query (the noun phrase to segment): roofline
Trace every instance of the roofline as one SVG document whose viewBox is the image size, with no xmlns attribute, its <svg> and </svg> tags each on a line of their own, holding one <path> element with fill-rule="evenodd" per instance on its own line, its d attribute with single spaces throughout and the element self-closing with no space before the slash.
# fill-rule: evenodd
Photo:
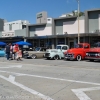
<svg viewBox="0 0 100 100">
<path fill-rule="evenodd" d="M 68 37 L 73 37 L 71 36 L 76 37 L 78 37 L 78 34 L 64 34 L 66 35 L 60 34 L 62 35 L 52 35 L 40 36 L 26 37 L 21 36 L 9 37 L 0 37 L 0 39 L 13 39 L 18 38 L 25 39 L 23 38 L 30 39 L 36 39 L 34 38 L 38 39 L 36 38 L 41 37 L 54 38 L 58 38 L 56 37 L 61 38 L 65 37 L 63 38 Z M 100 36 L 100 33 L 82 33 L 81 32 L 80 37 L 85 36 Z"/>
<path fill-rule="evenodd" d="M 87 10 L 86 9 L 87 12 L 96 11 L 100 11 L 100 8 L 95 9 Z"/>
<path fill-rule="evenodd" d="M 46 25 L 48 23 L 40 23 L 38 24 L 30 24 L 26 26 L 37 26 Z"/>
<path fill-rule="evenodd" d="M 52 35 L 40 36 L 26 37 L 24 38 L 29 39 L 38 39 L 39 37 L 43 38 L 41 37 L 44 37 L 47 38 L 45 37 L 50 38 L 57 38 L 58 37 L 59 38 L 70 37 L 74 36 L 72 37 L 78 37 L 78 34 L 67 34 L 63 35 L 64 34 L 60 35 Z M 81 32 L 80 37 L 91 36 L 100 36 L 100 33 L 82 33 Z"/>
<path fill-rule="evenodd" d="M 56 20 L 67 19 L 77 18 L 77 16 L 71 16 L 67 17 L 63 17 L 55 18 L 53 19 Z"/>
</svg>

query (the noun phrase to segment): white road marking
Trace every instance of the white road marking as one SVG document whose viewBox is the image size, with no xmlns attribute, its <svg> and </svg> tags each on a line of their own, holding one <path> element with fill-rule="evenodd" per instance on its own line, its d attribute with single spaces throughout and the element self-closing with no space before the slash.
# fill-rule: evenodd
<svg viewBox="0 0 100 100">
<path fill-rule="evenodd" d="M 0 78 L 1 78 L 19 87 L 35 95 L 36 95 L 45 100 L 54 100 L 48 96 L 46 96 L 32 89 L 25 86 L 24 85 L 17 82 L 16 82 L 10 78 L 7 78 L 1 75 L 0 74 Z M 11 76 L 10 75 L 10 77 L 11 77 Z"/>
<path fill-rule="evenodd" d="M 15 81 L 15 76 L 11 75 L 9 75 L 9 80 L 11 81 Z"/>
<path fill-rule="evenodd" d="M 72 90 L 75 94 L 80 100 L 93 100 L 89 98 L 83 91 L 72 89 Z"/>
<path fill-rule="evenodd" d="M 76 89 L 72 89 L 72 90 L 75 94 L 80 100 L 93 100 L 91 99 L 83 92 L 87 91 L 100 90 L 100 87 L 92 87 L 90 88 L 84 88 Z"/>
<path fill-rule="evenodd" d="M 8 67 L 0 67 L 1 68 L 16 68 L 14 67 L 18 68 L 21 68 L 23 66 L 21 65 L 8 65 Z"/>
<path fill-rule="evenodd" d="M 86 84 L 95 85 L 100 85 L 100 83 L 87 82 L 83 81 L 71 80 L 58 78 L 49 77 L 43 76 L 33 75 L 20 73 L 13 72 L 5 71 L 0 70 L 0 72 L 8 73 L 17 75 L 18 76 L 28 76 L 40 78 L 49 79 L 53 80 L 64 81 L 78 83 Z"/>
</svg>

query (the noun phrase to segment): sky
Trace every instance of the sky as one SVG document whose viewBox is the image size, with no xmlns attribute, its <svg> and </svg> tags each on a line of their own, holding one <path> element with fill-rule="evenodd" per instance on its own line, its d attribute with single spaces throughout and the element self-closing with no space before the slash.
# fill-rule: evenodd
<svg viewBox="0 0 100 100">
<path fill-rule="evenodd" d="M 43 11 L 47 11 L 48 15 L 48 17 L 51 17 L 56 18 L 62 15 L 63 14 L 72 12 L 73 10 L 77 10 L 77 0 L 0 0 L 0 18 L 6 19 L 8 21 L 23 20 L 28 20 L 30 23 L 35 24 L 36 22 L 36 13 Z M 100 0 L 80 0 L 80 10 L 82 11 L 89 10 L 93 9 L 100 8 Z"/>
</svg>

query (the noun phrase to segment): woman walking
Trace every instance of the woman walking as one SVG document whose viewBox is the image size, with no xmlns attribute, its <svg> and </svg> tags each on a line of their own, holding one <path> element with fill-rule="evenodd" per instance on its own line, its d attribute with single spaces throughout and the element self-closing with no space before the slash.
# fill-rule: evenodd
<svg viewBox="0 0 100 100">
<path fill-rule="evenodd" d="M 17 61 L 22 61 L 21 57 L 22 59 L 22 52 L 20 48 L 17 53 L 17 57 L 16 55 Z"/>
</svg>

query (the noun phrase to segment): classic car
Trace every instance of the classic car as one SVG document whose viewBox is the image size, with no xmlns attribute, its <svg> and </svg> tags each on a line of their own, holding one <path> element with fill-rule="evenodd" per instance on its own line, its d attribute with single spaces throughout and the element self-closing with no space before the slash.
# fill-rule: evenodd
<svg viewBox="0 0 100 100">
<path fill-rule="evenodd" d="M 4 57 L 5 56 L 5 52 L 4 49 L 0 49 L 0 57 Z"/>
<path fill-rule="evenodd" d="M 93 48 L 92 48 L 87 52 L 86 53 L 86 57 L 85 58 L 91 61 L 98 60 L 100 61 L 100 42 L 99 42 L 95 44 L 94 44 Z"/>
<path fill-rule="evenodd" d="M 39 58 L 43 58 L 46 51 L 46 48 L 44 47 L 38 47 L 34 50 L 36 51 L 27 51 L 25 52 L 24 50 L 24 58 L 27 58 L 25 59 L 29 58 L 34 59 Z"/>
<path fill-rule="evenodd" d="M 64 52 L 68 50 L 69 48 L 69 46 L 67 45 L 57 45 L 56 49 L 47 49 L 45 54 L 44 55 L 45 58 L 48 59 L 52 59 L 56 60 L 64 58 Z"/>
<path fill-rule="evenodd" d="M 75 47 L 75 48 L 70 49 L 66 52 L 65 53 L 65 60 L 73 60 L 82 61 L 80 60 L 85 59 L 86 53 L 87 52 L 90 50 L 90 44 L 88 43 L 79 43 L 81 44 L 77 44 Z"/>
</svg>

